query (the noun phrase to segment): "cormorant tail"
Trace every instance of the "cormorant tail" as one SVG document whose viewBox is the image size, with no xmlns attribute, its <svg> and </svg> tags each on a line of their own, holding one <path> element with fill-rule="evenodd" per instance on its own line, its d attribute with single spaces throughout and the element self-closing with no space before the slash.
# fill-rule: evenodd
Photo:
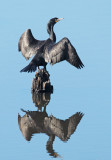
<svg viewBox="0 0 111 160">
<path fill-rule="evenodd" d="M 35 72 L 36 70 L 36 65 L 34 64 L 30 64 L 28 65 L 19 72 Z"/>
</svg>

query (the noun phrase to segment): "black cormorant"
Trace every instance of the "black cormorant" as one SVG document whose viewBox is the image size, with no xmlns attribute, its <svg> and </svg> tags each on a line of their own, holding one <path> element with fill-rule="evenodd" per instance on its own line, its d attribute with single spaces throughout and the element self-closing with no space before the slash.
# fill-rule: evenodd
<svg viewBox="0 0 111 160">
<path fill-rule="evenodd" d="M 75 49 L 72 45 L 68 38 L 64 38 L 57 43 L 56 42 L 56 36 L 53 30 L 54 25 L 63 18 L 51 18 L 47 25 L 47 31 L 49 35 L 49 38 L 46 40 L 41 41 L 34 38 L 30 29 L 26 30 L 22 35 L 19 41 L 18 46 L 18 50 L 22 52 L 22 54 L 27 60 L 34 55 L 35 55 L 31 62 L 30 61 L 29 65 L 22 69 L 21 72 L 30 72 L 35 71 L 38 66 L 39 69 L 39 66 L 44 66 L 45 69 L 48 62 L 53 65 L 64 60 L 68 61 L 71 64 L 77 68 L 80 69 L 84 66 L 77 53 Z"/>
</svg>

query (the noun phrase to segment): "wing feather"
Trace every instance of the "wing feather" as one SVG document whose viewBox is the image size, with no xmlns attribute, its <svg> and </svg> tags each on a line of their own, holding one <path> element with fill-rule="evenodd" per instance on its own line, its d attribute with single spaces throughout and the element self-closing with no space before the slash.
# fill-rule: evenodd
<svg viewBox="0 0 111 160">
<path fill-rule="evenodd" d="M 27 60 L 33 56 L 33 55 L 37 54 L 38 49 L 45 43 L 44 39 L 43 41 L 37 40 L 34 38 L 30 29 L 29 29 L 25 31 L 22 35 L 19 40 L 18 46 L 18 50 L 22 52 L 22 54 Z"/>
<path fill-rule="evenodd" d="M 74 66 L 79 69 L 79 68 L 83 68 L 83 66 L 84 66 L 77 53 L 75 49 L 67 38 L 63 38 L 62 40 L 57 43 L 53 45 L 49 51 L 49 53 L 45 59 L 50 63 L 52 64 L 52 65 L 62 61 L 65 60 L 67 61 Z"/>
</svg>

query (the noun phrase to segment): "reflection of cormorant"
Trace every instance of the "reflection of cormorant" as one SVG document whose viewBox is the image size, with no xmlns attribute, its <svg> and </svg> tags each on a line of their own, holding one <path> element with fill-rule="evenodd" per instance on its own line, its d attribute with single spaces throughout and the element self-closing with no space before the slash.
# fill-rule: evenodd
<svg viewBox="0 0 111 160">
<path fill-rule="evenodd" d="M 44 112 L 46 109 L 46 107 L 50 101 L 51 97 L 51 93 L 39 93 L 39 94 L 35 92 L 32 92 L 32 97 L 33 103 L 34 103 L 37 108 L 38 106 L 38 110 L 42 111 L 42 107 L 44 107 Z"/>
<path fill-rule="evenodd" d="M 47 114 L 44 110 L 44 112 L 34 111 L 26 111 L 22 109 L 22 111 L 26 113 L 22 118 L 18 113 L 18 119 L 19 127 L 23 135 L 27 141 L 30 141 L 33 134 L 36 133 L 45 133 L 44 126 L 44 118 L 49 116 Z"/>
<path fill-rule="evenodd" d="M 62 141 L 68 141 L 68 140 L 73 133 L 75 132 L 76 128 L 80 121 L 83 116 L 84 115 L 80 112 L 78 112 L 67 119 L 66 120 L 62 120 L 55 118 L 57 117 L 51 116 L 47 116 L 49 115 L 45 112 L 47 111 L 42 112 L 36 111 L 26 111 L 22 109 L 22 111 L 26 113 L 22 118 L 18 113 L 18 119 L 19 127 L 22 133 L 26 140 L 30 141 L 33 134 L 38 133 L 44 133 L 48 135 L 49 137 L 49 139 L 46 145 L 46 148 L 48 152 L 49 152 L 51 156 L 55 157 L 59 156 L 53 149 L 53 142 L 55 138 L 55 136 L 59 137 Z"/>
<path fill-rule="evenodd" d="M 79 69 L 83 68 L 83 66 L 84 66 L 75 49 L 72 45 L 68 38 L 65 38 L 61 39 L 57 44 L 56 41 L 56 36 L 53 30 L 54 25 L 59 21 L 62 20 L 57 18 L 53 18 L 48 22 L 47 27 L 47 31 L 49 35 L 49 37 L 48 39 L 43 41 L 37 40 L 33 37 L 31 30 L 29 29 L 24 32 L 20 38 L 18 46 L 18 50 L 22 52 L 22 54 L 27 60 L 34 55 L 35 55 L 31 62 L 30 61 L 29 65 L 22 69 L 21 72 L 31 72 L 35 71 L 37 67 L 42 66 L 43 66 L 46 68 L 47 63 L 54 64 L 55 64 L 64 60 L 65 60 L 71 64 L 72 65 Z"/>
</svg>

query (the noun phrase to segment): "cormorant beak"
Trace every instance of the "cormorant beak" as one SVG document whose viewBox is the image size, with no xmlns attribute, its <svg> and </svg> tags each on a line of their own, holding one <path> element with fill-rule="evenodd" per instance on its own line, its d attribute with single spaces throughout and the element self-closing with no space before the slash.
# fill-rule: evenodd
<svg viewBox="0 0 111 160">
<path fill-rule="evenodd" d="M 60 18 L 55 21 L 56 22 L 57 22 L 65 18 Z"/>
</svg>

